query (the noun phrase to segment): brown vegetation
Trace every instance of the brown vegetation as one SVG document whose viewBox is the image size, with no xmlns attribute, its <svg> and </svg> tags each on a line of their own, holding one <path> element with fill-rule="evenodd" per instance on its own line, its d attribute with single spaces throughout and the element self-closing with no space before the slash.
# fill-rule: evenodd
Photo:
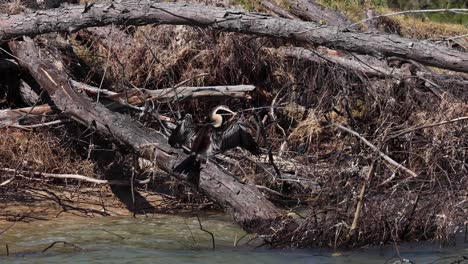
<svg viewBox="0 0 468 264">
<path fill-rule="evenodd" d="M 436 87 L 430 86 L 426 79 L 416 77 L 415 71 L 433 72 L 411 61 L 398 60 L 389 68 L 409 72 L 406 77 L 388 75 L 372 77 L 330 61 L 313 61 L 306 58 L 296 58 L 271 50 L 286 46 L 303 46 L 315 52 L 315 47 L 291 41 L 178 25 L 123 27 L 115 26 L 99 29 L 92 28 L 67 35 L 68 41 L 72 44 L 73 62 L 63 64 L 74 66 L 79 63 L 82 69 L 67 68 L 75 80 L 123 93 L 127 87 L 158 89 L 172 87 L 182 83 L 189 86 L 252 84 L 258 87 L 249 98 L 195 99 L 187 101 L 168 100 L 147 104 L 145 108 L 176 120 L 181 111 L 194 114 L 196 120 L 202 120 L 212 106 L 222 103 L 242 112 L 246 120 L 257 133 L 257 140 L 268 155 L 256 159 L 238 151 L 229 151 L 215 160 L 243 182 L 256 185 L 275 204 L 291 214 L 273 224 L 271 232 L 264 237 L 273 247 L 296 247 L 358 245 L 384 243 L 403 240 L 437 239 L 450 243 L 468 217 L 468 169 L 467 165 L 468 135 L 468 100 L 466 76 L 444 70 L 445 75 L 460 81 L 457 85 L 447 85 L 435 78 Z M 25 132 L 12 128 L 0 128 L 0 167 L 43 172 L 80 174 L 101 179 L 127 179 L 136 172 L 137 179 L 166 182 L 168 191 L 150 187 L 148 192 L 170 200 L 166 207 L 157 202 L 149 204 L 159 208 L 186 208 L 198 204 L 202 207 L 218 208 L 194 190 L 168 177 L 150 162 L 150 166 L 138 166 L 134 156 L 127 148 L 113 145 L 111 138 L 95 134 L 90 127 L 73 125 Z M 0 172 L 0 184 L 14 177 L 13 181 L 0 188 L 0 200 L 28 199 L 11 194 L 13 188 L 28 190 L 67 187 L 71 195 L 81 192 L 86 197 L 91 184 L 29 177 Z M 164 131 L 159 119 L 134 109 L 125 111 L 151 129 Z M 339 124 L 356 132 L 401 165 L 396 167 L 383 159 L 360 139 L 335 126 Z M 54 36 L 36 37 L 45 50 Z M 357 58 L 352 53 L 337 51 L 338 57 Z M 0 101 L 0 106 L 5 109 L 13 103 Z M 39 196 L 38 192 L 28 191 L 28 197 Z M 416 177 L 402 170 L 403 166 L 414 173 Z M 404 33 L 414 37 L 422 37 L 419 33 Z M 127 208 L 132 209 L 132 201 L 127 198 Z M 0 215 L 10 219 L 15 213 Z M 136 191 L 152 186 L 143 184 Z M 76 206 L 70 199 L 68 206 Z"/>
</svg>

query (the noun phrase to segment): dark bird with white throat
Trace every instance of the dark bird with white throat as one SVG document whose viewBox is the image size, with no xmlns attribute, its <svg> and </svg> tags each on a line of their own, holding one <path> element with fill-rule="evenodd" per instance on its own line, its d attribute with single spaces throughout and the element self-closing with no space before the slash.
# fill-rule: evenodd
<svg viewBox="0 0 468 264">
<path fill-rule="evenodd" d="M 185 115 L 184 120 L 179 121 L 177 126 L 171 135 L 169 142 L 171 146 L 176 147 L 186 145 L 190 150 L 190 155 L 178 165 L 174 168 L 174 172 L 187 174 L 191 182 L 198 186 L 201 163 L 206 163 L 208 158 L 217 154 L 233 148 L 240 147 L 247 150 L 254 155 L 258 156 L 262 153 L 254 139 L 247 129 L 238 119 L 236 121 L 234 118 L 237 114 L 227 107 L 222 105 L 216 107 L 212 110 L 207 118 L 207 123 L 197 127 L 194 125 L 190 114 Z M 223 115 L 232 115 L 230 119 L 223 118 Z"/>
</svg>

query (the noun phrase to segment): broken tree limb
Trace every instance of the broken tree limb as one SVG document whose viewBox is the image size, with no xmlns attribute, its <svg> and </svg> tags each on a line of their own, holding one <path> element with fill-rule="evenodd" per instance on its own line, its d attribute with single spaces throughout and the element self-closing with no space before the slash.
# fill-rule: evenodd
<svg viewBox="0 0 468 264">
<path fill-rule="evenodd" d="M 271 53 L 293 58 L 307 60 L 317 63 L 332 63 L 350 70 L 362 73 L 369 77 L 376 77 L 383 78 L 394 77 L 399 79 L 412 78 L 418 78 L 426 82 L 428 86 L 443 86 L 448 91 L 454 88 L 468 87 L 468 80 L 460 76 L 418 71 L 415 76 L 398 68 L 392 68 L 386 65 L 382 62 L 376 62 L 376 60 L 372 60 L 367 59 L 363 60 L 337 56 L 331 55 L 325 52 L 319 51 L 314 51 L 299 47 L 281 47 L 276 49 L 270 48 L 261 48 L 264 50 Z"/>
<path fill-rule="evenodd" d="M 266 9 L 284 18 L 293 19 L 299 19 L 298 17 L 290 13 L 286 10 L 280 6 L 273 2 L 268 0 L 262 0 L 261 3 Z"/>
<path fill-rule="evenodd" d="M 298 59 L 302 59 L 312 61 L 316 63 L 325 63 L 329 62 L 343 67 L 353 71 L 357 71 L 371 77 L 387 77 L 393 73 L 389 70 L 379 66 L 374 66 L 370 67 L 358 61 L 349 59 L 344 57 L 337 56 L 333 56 L 323 52 L 313 51 L 304 48 L 296 47 L 281 47 L 277 49 L 267 48 L 262 49 L 272 53 L 276 53 L 282 55 L 286 57 L 290 57 Z"/>
<path fill-rule="evenodd" d="M 3 28 L 0 32 L 0 40 L 3 41 L 25 35 L 34 35 L 52 32 L 68 32 L 88 27 L 101 26 L 112 24 L 121 25 L 142 25 L 155 23 L 162 24 L 173 24 L 206 27 L 224 31 L 231 31 L 300 41 L 363 54 L 391 56 L 414 60 L 423 64 L 461 72 L 468 72 L 468 54 L 424 41 L 415 40 L 392 35 L 372 33 L 352 32 L 343 32 L 335 27 L 328 27 L 313 23 L 272 17 L 262 14 L 247 12 L 237 9 L 229 9 L 197 4 L 157 2 L 146 0 L 140 1 L 130 0 L 119 2 L 107 2 L 95 3 L 84 10 L 84 6 L 67 6 L 55 9 L 15 15 L 0 15 L 0 24 Z"/>
<path fill-rule="evenodd" d="M 390 136 L 390 138 L 395 138 L 405 134 L 408 133 L 421 129 L 448 124 L 461 121 L 468 120 L 468 116 L 463 116 L 465 117 L 460 117 L 453 119 L 445 121 L 435 123 L 424 125 L 414 127 L 402 130 L 397 132 L 393 135 Z"/>
<path fill-rule="evenodd" d="M 40 54 L 39 50 L 31 39 L 25 37 L 25 41 L 18 41 L 10 42 L 9 46 L 15 56 L 19 58 L 19 64 L 28 69 L 30 73 L 49 95 L 57 107 L 66 115 L 82 124 L 94 129 L 103 134 L 112 137 L 142 157 L 156 162 L 158 168 L 174 176 L 183 181 L 187 182 L 187 176 L 173 173 L 172 168 L 188 156 L 183 151 L 171 148 L 162 134 L 141 125 L 128 116 L 112 112 L 103 106 L 93 102 L 83 95 L 73 89 L 65 72 L 57 68 L 45 54 Z M 231 214 L 235 220 L 246 230 L 252 232 L 269 233 L 270 224 L 284 214 L 265 198 L 254 185 L 241 183 L 238 179 L 212 162 L 208 162 L 201 170 L 199 190 L 204 194 Z"/>
<path fill-rule="evenodd" d="M 382 158 L 395 167 L 404 171 L 413 177 L 417 177 L 418 176 L 416 173 L 397 162 L 381 151 L 374 145 L 358 133 L 350 129 L 335 123 L 332 125 L 340 129 L 357 137 L 362 141 L 374 151 L 378 153 Z"/>
<path fill-rule="evenodd" d="M 90 94 L 96 94 L 99 92 L 103 97 L 116 102 L 125 103 L 133 105 L 137 105 L 145 103 L 148 100 L 183 100 L 191 98 L 204 97 L 223 97 L 248 98 L 247 93 L 254 90 L 256 86 L 250 85 L 236 85 L 189 87 L 182 86 L 175 88 L 168 88 L 152 90 L 141 88 L 130 88 L 121 93 L 117 93 L 72 80 L 71 81 L 71 85 L 76 89 L 83 90 Z"/>
<path fill-rule="evenodd" d="M 0 171 L 10 172 L 27 176 L 42 177 L 48 178 L 67 179 L 77 180 L 97 184 L 122 185 L 130 185 L 130 181 L 116 180 L 102 180 L 82 175 L 74 174 L 63 174 L 49 173 L 34 171 L 19 170 L 8 168 L 0 168 Z M 147 179 L 143 181 L 136 181 L 136 183 L 141 184 L 145 184 L 149 182 Z"/>
<path fill-rule="evenodd" d="M 375 170 L 376 160 L 373 160 L 370 166 L 369 170 L 367 174 L 364 182 L 361 188 L 356 206 L 354 217 L 349 231 L 347 236 L 347 240 L 351 239 L 354 236 L 361 210 L 365 192 L 367 187 L 370 183 Z"/>
<path fill-rule="evenodd" d="M 53 109 L 48 105 L 41 105 L 37 106 L 15 109 L 10 109 L 0 110 L 0 127 L 14 126 L 13 127 L 17 126 L 21 126 L 20 121 L 23 120 L 27 120 L 28 122 L 40 120 L 44 116 L 53 112 Z"/>
<path fill-rule="evenodd" d="M 235 85 L 231 86 L 215 86 L 193 87 L 185 87 L 169 88 L 153 90 L 133 88 L 124 93 L 121 93 L 109 96 L 106 98 L 119 102 L 125 102 L 134 105 L 142 104 L 146 101 L 151 100 L 182 100 L 199 97 L 225 97 L 244 98 L 248 98 L 247 92 L 254 90 L 256 86 L 250 85 Z"/>
<path fill-rule="evenodd" d="M 234 85 L 232 86 L 215 86 L 193 87 L 185 87 L 169 88 L 154 90 L 132 88 L 123 93 L 117 93 L 103 89 L 100 90 L 101 96 L 114 102 L 125 105 L 125 104 L 136 105 L 142 104 L 148 100 L 184 100 L 192 98 L 205 97 L 221 97 L 248 98 L 247 92 L 253 91 L 256 87 L 252 85 Z M 29 125 L 19 124 L 22 119 L 26 123 L 34 122 L 47 115 L 53 113 L 53 109 L 47 105 L 39 105 L 39 106 L 14 109 L 8 109 L 0 110 L 0 127 L 5 126 L 9 126 L 23 128 L 32 128 L 36 125 Z M 97 94 L 99 88 L 72 80 L 70 80 L 71 85 L 76 89 L 84 91 L 90 94 Z M 169 117 L 160 116 L 160 120 L 171 121 Z"/>
</svg>

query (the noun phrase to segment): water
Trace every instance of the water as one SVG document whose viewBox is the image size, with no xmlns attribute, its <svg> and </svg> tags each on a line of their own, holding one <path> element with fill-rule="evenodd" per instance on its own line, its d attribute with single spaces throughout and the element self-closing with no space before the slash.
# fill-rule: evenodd
<svg viewBox="0 0 468 264">
<path fill-rule="evenodd" d="M 266 263 L 270 264 L 299 263 L 392 263 L 398 260 L 392 246 L 381 247 L 362 250 L 342 251 L 335 251 L 327 249 L 301 250 L 275 250 L 257 249 L 246 244 L 250 237 L 244 237 L 234 248 L 234 241 L 238 240 L 246 233 L 223 216 L 215 215 L 208 215 L 201 218 L 202 226 L 214 234 L 216 243 L 216 251 L 212 250 L 211 236 L 200 230 L 197 218 L 161 215 L 150 217 L 139 217 L 135 219 L 130 217 L 82 218 L 68 219 L 64 218 L 48 221 L 37 221 L 30 223 L 18 223 L 0 236 L 0 263 L 176 263 L 230 263 L 234 264 L 245 263 Z M 468 255 L 468 245 L 461 240 L 456 247 L 442 248 L 434 244 L 426 243 L 405 244 L 400 249 L 401 256 L 417 263 L 450 263 Z M 60 243 L 42 253 L 53 241 L 64 241 L 70 244 Z M 5 244 L 9 246 L 10 255 L 6 256 Z M 0 230 L 4 230 L 6 226 L 0 224 Z"/>
</svg>

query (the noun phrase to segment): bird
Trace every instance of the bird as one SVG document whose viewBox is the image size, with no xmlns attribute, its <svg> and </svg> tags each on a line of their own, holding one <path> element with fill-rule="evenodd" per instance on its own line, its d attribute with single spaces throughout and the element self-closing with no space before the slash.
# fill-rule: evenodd
<svg viewBox="0 0 468 264">
<path fill-rule="evenodd" d="M 192 139 L 196 132 L 196 126 L 193 121 L 193 118 L 191 114 L 186 114 L 183 118 L 179 119 L 176 123 L 177 124 L 175 129 L 174 129 L 170 135 L 168 142 L 172 148 L 181 148 L 185 146 L 190 146 L 191 144 Z"/>
<path fill-rule="evenodd" d="M 185 145 L 191 150 L 189 156 L 172 170 L 176 173 L 180 173 L 187 174 L 188 180 L 198 186 L 199 182 L 199 176 L 201 168 L 201 164 L 206 162 L 208 158 L 233 148 L 240 147 L 247 150 L 255 156 L 259 156 L 262 152 L 257 143 L 243 123 L 239 120 L 233 118 L 238 114 L 226 106 L 220 105 L 212 109 L 207 118 L 207 122 L 198 126 L 193 124 L 192 116 L 188 114 L 181 120 L 180 120 L 170 136 L 169 140 L 169 144 L 174 147 L 181 147 Z M 232 115 L 231 119 L 224 119 L 222 115 Z M 228 114 L 221 114 L 221 110 L 227 113 Z"/>
</svg>

